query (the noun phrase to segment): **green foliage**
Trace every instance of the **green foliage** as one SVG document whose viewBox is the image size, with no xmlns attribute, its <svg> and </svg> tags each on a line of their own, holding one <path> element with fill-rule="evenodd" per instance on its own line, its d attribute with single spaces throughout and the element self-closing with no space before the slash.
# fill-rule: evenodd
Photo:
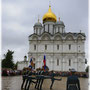
<svg viewBox="0 0 90 90">
<path fill-rule="evenodd" d="M 13 69 L 14 68 L 13 55 L 14 52 L 9 50 L 8 51 L 5 55 L 4 53 L 4 59 L 2 61 L 2 68 L 12 68 Z"/>
<path fill-rule="evenodd" d="M 88 72 L 89 72 L 89 66 L 87 66 L 85 71 Z"/>
</svg>

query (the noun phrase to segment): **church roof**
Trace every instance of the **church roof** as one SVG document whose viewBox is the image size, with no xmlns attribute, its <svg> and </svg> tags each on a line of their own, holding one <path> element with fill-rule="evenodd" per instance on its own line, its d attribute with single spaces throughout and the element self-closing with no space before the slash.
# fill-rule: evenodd
<svg viewBox="0 0 90 90">
<path fill-rule="evenodd" d="M 57 21 L 56 24 L 64 24 L 63 21 Z"/>
<path fill-rule="evenodd" d="M 38 22 L 33 25 L 35 26 L 41 26 L 43 25 L 39 22 Z"/>
<path fill-rule="evenodd" d="M 57 25 L 61 25 L 65 26 L 63 22 L 64 21 L 58 21 L 54 24 Z"/>
<path fill-rule="evenodd" d="M 67 34 L 71 34 L 76 37 L 80 34 L 85 37 L 85 33 L 75 33 L 69 32 L 67 33 L 62 33 L 62 36 L 66 36 Z"/>
<path fill-rule="evenodd" d="M 57 32 L 56 34 L 60 34 L 61 35 L 64 37 L 68 34 L 70 34 L 74 36 L 75 37 L 77 37 L 79 34 L 85 37 L 86 37 L 85 34 L 86 33 L 74 33 L 70 32 L 66 33 L 61 33 Z M 53 35 L 52 34 L 47 32 L 44 32 L 40 35 L 38 35 L 34 33 L 34 34 L 29 35 L 29 37 L 34 36 L 32 35 L 36 35 L 40 37 L 45 33 L 48 33 L 50 36 L 54 36 L 55 34 Z"/>
</svg>

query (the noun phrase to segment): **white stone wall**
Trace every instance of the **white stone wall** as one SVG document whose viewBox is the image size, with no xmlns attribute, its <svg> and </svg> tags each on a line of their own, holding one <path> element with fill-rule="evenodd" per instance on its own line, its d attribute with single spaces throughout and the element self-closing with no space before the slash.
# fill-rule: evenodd
<svg viewBox="0 0 90 90">
<path fill-rule="evenodd" d="M 35 68 L 37 68 L 42 67 L 43 63 L 43 58 L 45 54 L 46 56 L 46 63 L 49 68 L 49 70 L 64 71 L 69 71 L 70 68 L 75 68 L 75 70 L 80 71 L 85 71 L 85 58 L 82 53 L 84 52 L 84 43 L 79 43 L 72 41 L 63 41 L 65 42 L 61 41 L 46 41 L 42 40 L 44 41 L 37 41 L 39 42 L 34 41 L 30 44 L 30 48 L 31 47 L 29 51 L 30 51 L 31 54 L 32 52 L 32 56 L 36 58 L 35 65 L 36 63 Z M 34 48 L 34 44 L 36 44 L 37 48 L 36 50 L 32 49 Z M 69 66 L 69 58 L 71 61 L 71 66 Z M 57 65 L 57 59 L 59 59 L 59 65 Z M 71 48 L 69 51 L 69 44 L 71 44 Z M 45 50 L 45 45 L 47 45 L 47 50 Z M 59 50 L 57 50 L 57 45 L 59 45 Z M 81 53 L 79 57 L 78 53 L 80 53 Z M 78 56 L 79 58 L 82 60 L 78 60 Z M 64 57 L 63 55 L 64 53 Z M 80 49 L 80 52 L 79 51 Z M 36 53 L 38 54 L 35 54 Z"/>
<path fill-rule="evenodd" d="M 35 52 L 39 51 L 37 52 L 49 52 L 49 53 L 54 51 L 54 53 L 83 53 L 84 51 L 84 47 L 83 43 L 81 44 L 77 44 L 77 42 L 72 42 L 74 41 L 68 42 L 54 41 L 55 42 L 51 41 L 42 41 L 36 42 L 38 41 L 32 41 L 32 42 L 29 47 L 30 47 L 29 50 L 30 51 Z M 71 45 L 71 49 L 69 51 L 69 43 Z M 36 50 L 34 50 L 34 45 L 36 45 Z M 47 50 L 45 50 L 45 45 L 47 45 Z M 59 50 L 57 50 L 57 45 L 59 45 Z"/>
<path fill-rule="evenodd" d="M 24 67 L 28 67 L 29 66 L 29 62 L 28 62 L 20 61 L 22 62 L 18 62 L 17 69 L 18 70 L 23 70 Z"/>
</svg>

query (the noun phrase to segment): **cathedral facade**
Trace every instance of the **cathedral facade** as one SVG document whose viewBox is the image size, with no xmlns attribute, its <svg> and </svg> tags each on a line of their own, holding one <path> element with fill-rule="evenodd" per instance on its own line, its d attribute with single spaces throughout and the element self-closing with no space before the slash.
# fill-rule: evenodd
<svg viewBox="0 0 90 90">
<path fill-rule="evenodd" d="M 28 55 L 29 61 L 33 56 L 33 61 L 35 64 L 35 69 L 43 66 L 43 62 L 44 54 L 46 57 L 46 65 L 48 66 L 49 70 L 62 71 L 69 71 L 69 69 L 74 68 L 76 71 L 81 72 L 85 72 L 85 41 L 86 37 L 84 33 L 81 32 L 77 33 L 70 32 L 66 32 L 64 22 L 59 19 L 58 21 L 56 15 L 52 12 L 51 7 L 50 5 L 48 11 L 43 17 L 43 23 L 40 23 L 39 19 L 37 23 L 36 22 L 33 28 L 34 28 L 34 33 L 29 36 L 29 50 Z"/>
</svg>

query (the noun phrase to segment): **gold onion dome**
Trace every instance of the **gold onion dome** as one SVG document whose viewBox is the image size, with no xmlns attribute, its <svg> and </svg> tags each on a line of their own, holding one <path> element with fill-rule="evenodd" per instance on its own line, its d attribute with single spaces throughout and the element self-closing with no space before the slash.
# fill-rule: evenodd
<svg viewBox="0 0 90 90">
<path fill-rule="evenodd" d="M 51 21 L 56 22 L 57 20 L 57 19 L 56 15 L 52 12 L 51 7 L 50 5 L 48 11 L 43 17 L 43 23 L 47 21 Z"/>
</svg>

